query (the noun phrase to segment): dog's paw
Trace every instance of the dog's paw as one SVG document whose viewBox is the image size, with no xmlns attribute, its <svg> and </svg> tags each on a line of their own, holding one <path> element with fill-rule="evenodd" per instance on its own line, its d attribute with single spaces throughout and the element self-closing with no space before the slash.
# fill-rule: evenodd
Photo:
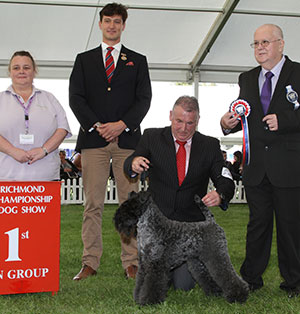
<svg viewBox="0 0 300 314">
<path fill-rule="evenodd" d="M 225 299 L 230 303 L 232 303 L 237 302 L 242 303 L 246 302 L 247 299 L 249 294 L 249 288 L 246 286 L 242 286 L 235 289 L 224 295 Z"/>
</svg>

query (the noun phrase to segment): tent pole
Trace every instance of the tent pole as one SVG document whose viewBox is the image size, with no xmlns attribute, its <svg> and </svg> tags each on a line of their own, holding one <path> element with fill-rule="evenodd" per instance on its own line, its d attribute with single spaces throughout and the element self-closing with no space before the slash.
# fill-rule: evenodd
<svg viewBox="0 0 300 314">
<path fill-rule="evenodd" d="M 197 99 L 198 101 L 199 93 L 199 84 L 200 76 L 200 72 L 199 70 L 195 72 L 194 75 L 194 95 Z"/>
</svg>

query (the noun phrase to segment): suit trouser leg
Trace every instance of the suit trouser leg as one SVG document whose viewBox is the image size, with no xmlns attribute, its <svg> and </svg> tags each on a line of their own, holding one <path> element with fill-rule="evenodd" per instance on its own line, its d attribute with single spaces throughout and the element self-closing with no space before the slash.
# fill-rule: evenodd
<svg viewBox="0 0 300 314">
<path fill-rule="evenodd" d="M 241 269 L 241 273 L 244 279 L 255 286 L 261 286 L 263 282 L 261 277 L 268 264 L 272 240 L 273 228 L 273 212 L 275 212 L 277 231 L 277 245 L 279 266 L 282 277 L 284 278 L 286 287 L 294 287 L 300 285 L 300 234 L 299 230 L 300 216 L 300 188 L 279 188 L 272 185 L 266 177 L 259 186 L 255 187 L 246 186 L 247 199 L 250 210 L 250 218 L 247 230 L 246 257 Z"/>
<path fill-rule="evenodd" d="M 280 272 L 285 281 L 283 285 L 286 288 L 294 288 L 298 286 L 300 287 L 300 234 L 299 230 L 300 222 L 300 188 L 282 188 L 274 187 L 274 192 L 275 212 L 277 232 L 277 242 L 278 260 Z"/>
<path fill-rule="evenodd" d="M 130 180 L 125 176 L 123 168 L 123 164 L 127 157 L 133 153 L 133 150 L 125 149 L 120 149 L 116 144 L 112 144 L 112 151 L 111 149 L 112 157 L 112 167 L 117 187 L 119 201 L 119 205 L 128 199 L 128 194 L 132 191 L 138 192 L 138 180 Z M 130 243 L 126 244 L 121 241 L 121 259 L 123 268 L 125 269 L 131 265 L 138 265 L 137 241 L 133 238 Z"/>
<path fill-rule="evenodd" d="M 103 249 L 102 242 L 102 215 L 104 207 L 104 202 L 106 189 L 110 166 L 110 158 L 111 158 L 108 146 L 103 148 L 87 149 L 82 150 L 81 156 L 82 166 L 82 174 L 85 197 L 85 207 L 83 215 L 82 230 L 83 252 L 82 259 L 82 263 L 91 267 L 95 270 L 99 267 Z"/>
<path fill-rule="evenodd" d="M 247 226 L 246 249 L 246 256 L 240 271 L 243 278 L 245 280 L 256 288 L 263 286 L 262 275 L 266 268 L 267 267 L 270 255 L 272 240 L 274 214 L 273 216 L 274 204 L 272 194 L 272 188 L 267 178 L 265 178 L 258 186 L 245 186 L 246 194 L 250 212 L 248 225 Z"/>
<path fill-rule="evenodd" d="M 185 291 L 189 291 L 195 287 L 196 283 L 189 271 L 187 265 L 186 261 L 185 263 L 171 271 L 172 281 L 171 281 L 173 285 L 175 290 L 180 289 Z"/>
</svg>

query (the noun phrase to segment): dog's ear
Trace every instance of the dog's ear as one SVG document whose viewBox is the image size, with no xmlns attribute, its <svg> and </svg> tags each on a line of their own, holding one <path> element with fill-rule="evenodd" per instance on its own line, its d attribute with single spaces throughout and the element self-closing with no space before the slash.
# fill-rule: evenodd
<svg viewBox="0 0 300 314">
<path fill-rule="evenodd" d="M 131 198 L 137 194 L 135 191 L 131 191 L 129 194 L 129 198 Z"/>
<path fill-rule="evenodd" d="M 195 194 L 194 199 L 197 204 L 200 204 L 202 201 L 199 195 Z"/>
<path fill-rule="evenodd" d="M 195 202 L 201 210 L 206 207 L 199 195 L 195 194 L 194 199 Z"/>
<path fill-rule="evenodd" d="M 140 193 L 139 191 L 140 197 L 140 202 L 143 203 L 147 202 L 147 200 L 151 197 L 151 193 L 148 191 L 141 191 Z"/>
</svg>

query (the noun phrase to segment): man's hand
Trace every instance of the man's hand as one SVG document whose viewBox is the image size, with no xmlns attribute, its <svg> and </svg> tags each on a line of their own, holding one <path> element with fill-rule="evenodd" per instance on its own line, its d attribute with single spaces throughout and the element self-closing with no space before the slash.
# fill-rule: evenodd
<svg viewBox="0 0 300 314">
<path fill-rule="evenodd" d="M 132 162 L 132 171 L 138 174 L 140 174 L 144 171 L 149 169 L 149 166 L 150 162 L 147 158 L 140 156 L 138 156 L 134 158 Z"/>
<path fill-rule="evenodd" d="M 221 119 L 221 126 L 225 129 L 232 129 L 239 123 L 238 116 L 233 116 L 235 115 L 231 112 L 228 112 L 224 114 Z"/>
<path fill-rule="evenodd" d="M 101 136 L 108 142 L 115 142 L 120 134 L 125 130 L 127 126 L 126 125 L 122 120 L 120 120 L 116 122 L 111 122 L 103 124 L 102 124 L 96 128 L 96 129 L 100 136 Z"/>
<path fill-rule="evenodd" d="M 202 199 L 203 203 L 208 207 L 217 206 L 221 204 L 221 198 L 219 194 L 215 191 L 210 191 L 212 192 L 208 192 Z"/>
<path fill-rule="evenodd" d="M 278 122 L 277 115 L 275 114 L 269 114 L 264 117 L 262 121 L 266 123 L 270 131 L 277 131 L 278 129 Z"/>
</svg>

